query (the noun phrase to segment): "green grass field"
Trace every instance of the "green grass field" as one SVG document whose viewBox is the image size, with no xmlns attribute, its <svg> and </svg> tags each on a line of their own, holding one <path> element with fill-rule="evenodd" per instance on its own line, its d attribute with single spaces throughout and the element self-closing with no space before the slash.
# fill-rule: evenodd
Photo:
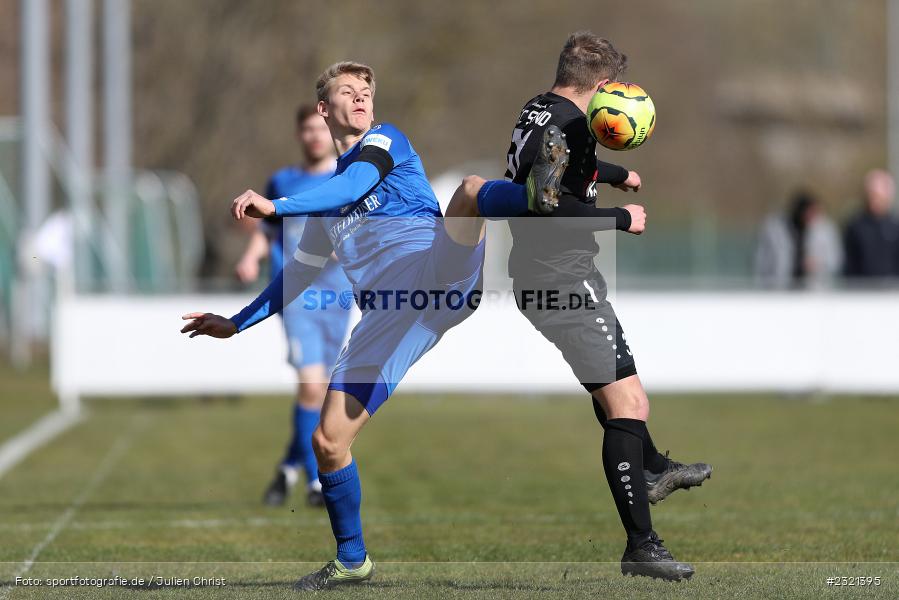
<svg viewBox="0 0 899 600">
<path fill-rule="evenodd" d="M 653 510 L 654 525 L 676 557 L 693 562 L 698 570 L 692 581 L 676 584 L 621 577 L 618 568 L 624 537 L 601 470 L 601 433 L 585 397 L 393 397 L 368 426 L 354 447 L 363 480 L 366 542 L 379 570 L 371 585 L 327 593 L 333 597 L 390 598 L 899 598 L 899 399 L 841 398 L 813 401 L 765 396 L 654 397 L 651 426 L 658 445 L 680 460 L 706 460 L 715 466 L 714 478 L 700 489 L 679 492 Z M 291 582 L 334 555 L 326 513 L 306 507 L 300 498 L 281 509 L 264 508 L 259 499 L 287 438 L 289 398 L 89 401 L 87 419 L 28 457 L 0 480 L 0 598 L 289 598 Z M 0 434 L 8 438 L 54 405 L 43 370 L 19 375 L 1 367 Z M 73 587 L 13 586 L 17 574 L 26 577 L 226 578 L 227 586 Z M 881 576 L 880 587 L 828 587 L 826 577 Z"/>
</svg>

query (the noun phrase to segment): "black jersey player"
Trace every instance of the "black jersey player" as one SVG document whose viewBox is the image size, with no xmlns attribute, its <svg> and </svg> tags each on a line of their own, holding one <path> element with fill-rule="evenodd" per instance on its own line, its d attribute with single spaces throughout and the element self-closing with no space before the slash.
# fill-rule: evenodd
<svg viewBox="0 0 899 600">
<path fill-rule="evenodd" d="M 513 242 L 509 263 L 519 308 L 539 332 L 558 348 L 580 382 L 592 396 L 594 412 L 604 430 L 603 463 L 609 486 L 629 540 L 622 561 L 622 572 L 676 580 L 692 576 L 691 565 L 674 560 L 652 528 L 649 507 L 675 490 L 699 485 L 711 475 L 711 467 L 703 463 L 684 465 L 658 453 L 646 425 L 650 407 L 628 343 L 606 294 L 606 282 L 594 263 L 599 250 L 594 233 L 609 228 L 640 235 L 645 227 L 645 210 L 637 204 L 606 208 L 596 206 L 598 184 L 608 184 L 623 190 L 639 191 L 642 182 L 636 172 L 596 159 L 596 144 L 588 129 L 585 112 L 592 95 L 606 82 L 616 79 L 626 65 L 626 58 L 606 40 L 587 31 L 570 35 L 561 53 L 554 88 L 527 101 L 516 124 L 507 158 L 506 181 L 486 181 L 474 176 L 466 178 L 454 197 L 453 207 L 469 209 L 451 216 L 475 216 L 489 219 L 520 215 L 510 220 Z"/>
</svg>

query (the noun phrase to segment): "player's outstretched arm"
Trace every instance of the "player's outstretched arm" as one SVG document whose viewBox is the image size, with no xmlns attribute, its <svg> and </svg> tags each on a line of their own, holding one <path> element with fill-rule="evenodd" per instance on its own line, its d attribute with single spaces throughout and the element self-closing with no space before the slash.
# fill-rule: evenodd
<svg viewBox="0 0 899 600">
<path fill-rule="evenodd" d="M 182 328 L 181 333 L 191 333 L 190 337 L 205 335 L 218 338 L 227 338 L 248 328 L 281 311 L 283 307 L 293 301 L 313 281 L 327 261 L 327 257 L 323 257 L 320 264 L 311 265 L 295 259 L 288 262 L 285 267 L 259 295 L 247 306 L 229 319 L 210 313 L 189 313 L 181 318 L 190 322 Z M 315 259 L 320 257 L 309 257 Z"/>
<path fill-rule="evenodd" d="M 597 159 L 597 183 L 605 183 L 624 191 L 639 191 L 642 185 L 641 179 L 639 175 L 636 171 L 631 171 L 621 166 L 603 161 Z"/>
<path fill-rule="evenodd" d="M 238 333 L 279 312 L 303 292 L 315 278 L 327 261 L 326 257 L 321 259 L 320 263 L 310 264 L 295 259 L 288 261 L 286 265 L 256 299 L 229 320 L 235 323 Z"/>
<path fill-rule="evenodd" d="M 556 226 L 574 230 L 600 231 L 615 229 L 638 235 L 645 231 L 646 215 L 645 210 L 641 205 L 631 204 L 620 207 L 598 207 L 587 204 L 572 196 L 562 195 L 559 201 L 559 205 L 549 217 L 553 219 Z"/>
<path fill-rule="evenodd" d="M 293 196 L 277 199 L 274 203 L 277 216 L 307 215 L 341 208 L 364 198 L 375 189 L 382 180 L 397 166 L 408 160 L 414 153 L 408 140 L 403 133 L 391 125 L 383 123 L 374 127 L 365 134 L 359 142 L 359 151 L 345 169 L 320 186 Z"/>
<path fill-rule="evenodd" d="M 370 162 L 353 162 L 340 174 L 333 177 L 321 185 L 293 196 L 281 198 L 273 201 L 276 216 L 287 216 L 306 215 L 336 209 L 352 203 L 363 197 L 379 183 L 382 177 L 378 168 Z"/>
</svg>

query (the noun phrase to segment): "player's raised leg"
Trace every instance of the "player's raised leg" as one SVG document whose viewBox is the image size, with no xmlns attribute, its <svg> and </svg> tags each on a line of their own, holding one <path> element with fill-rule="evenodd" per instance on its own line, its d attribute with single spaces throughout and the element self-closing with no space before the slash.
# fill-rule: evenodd
<svg viewBox="0 0 899 600">
<path fill-rule="evenodd" d="M 446 228 L 452 240 L 460 244 L 475 245 L 484 238 L 485 230 L 484 219 L 504 219 L 522 216 L 531 211 L 540 214 L 550 214 L 558 204 L 561 191 L 561 180 L 569 161 L 569 152 L 564 134 L 557 126 L 550 126 L 544 131 L 543 144 L 524 186 L 503 180 L 486 180 L 477 176 L 467 176 L 454 194 L 446 211 Z"/>
<path fill-rule="evenodd" d="M 688 489 L 695 486 L 701 486 L 703 481 L 710 478 L 713 470 L 710 464 L 700 463 L 684 464 L 670 458 L 667 452 L 663 455 L 657 449 L 648 428 L 648 419 L 647 427 L 643 441 L 643 455 L 644 475 L 648 497 L 650 504 L 656 504 L 678 489 Z M 595 416 L 605 431 L 608 418 L 596 398 L 591 395 Z"/>
<path fill-rule="evenodd" d="M 561 181 L 569 162 L 570 151 L 565 140 L 566 136 L 556 125 L 550 125 L 545 129 L 538 159 L 534 161 L 526 182 L 529 209 L 540 214 L 550 214 L 558 205 L 561 192 Z"/>
<path fill-rule="evenodd" d="M 340 390 L 329 389 L 322 409 L 320 425 L 313 434 L 312 443 L 319 466 L 319 477 L 334 536 L 337 543 L 337 557 L 322 568 L 301 578 L 295 585 L 297 590 L 312 591 L 330 588 L 339 585 L 361 583 L 371 578 L 374 572 L 374 564 L 367 555 L 362 532 L 361 513 L 361 487 L 357 467 L 350 450 L 353 440 L 371 416 L 354 396 Z"/>
<path fill-rule="evenodd" d="M 701 486 L 704 481 L 710 478 L 713 470 L 710 464 L 700 462 L 698 463 L 684 464 L 670 458 L 667 451 L 664 456 L 656 451 L 657 455 L 661 459 L 656 462 L 655 466 L 645 467 L 644 477 L 646 481 L 648 496 L 650 503 L 655 504 L 667 498 L 670 494 L 679 489 L 687 489 L 697 486 Z"/>
<path fill-rule="evenodd" d="M 464 178 L 461 184 L 456 190 L 447 208 L 444 221 L 445 228 L 450 238 L 458 244 L 468 246 L 475 246 L 486 236 L 485 221 L 478 208 L 478 193 L 488 181 L 476 175 L 469 175 Z"/>
</svg>

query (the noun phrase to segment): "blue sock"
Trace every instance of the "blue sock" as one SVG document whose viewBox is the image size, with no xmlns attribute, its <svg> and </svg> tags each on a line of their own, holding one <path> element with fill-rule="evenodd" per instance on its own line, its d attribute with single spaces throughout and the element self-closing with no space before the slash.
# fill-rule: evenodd
<svg viewBox="0 0 899 600">
<path fill-rule="evenodd" d="M 329 516 L 333 533 L 337 543 L 337 559 L 348 568 L 356 568 L 364 562 L 366 555 L 366 549 L 363 539 L 360 509 L 361 505 L 361 486 L 355 460 L 346 467 L 331 473 L 319 473 L 319 479 L 322 485 L 322 491 Z"/>
<path fill-rule="evenodd" d="M 482 217 L 489 219 L 501 219 L 522 216 L 528 212 L 528 200 L 526 186 L 502 180 L 489 180 L 483 185 L 478 193 L 477 203 L 479 212 Z"/>
<path fill-rule="evenodd" d="M 311 482 L 318 478 L 318 467 L 311 441 L 312 435 L 319 422 L 321 412 L 317 409 L 308 409 L 294 403 L 293 422 L 293 435 L 287 449 L 283 464 L 295 467 L 302 466 L 306 474 L 307 482 Z"/>
</svg>

